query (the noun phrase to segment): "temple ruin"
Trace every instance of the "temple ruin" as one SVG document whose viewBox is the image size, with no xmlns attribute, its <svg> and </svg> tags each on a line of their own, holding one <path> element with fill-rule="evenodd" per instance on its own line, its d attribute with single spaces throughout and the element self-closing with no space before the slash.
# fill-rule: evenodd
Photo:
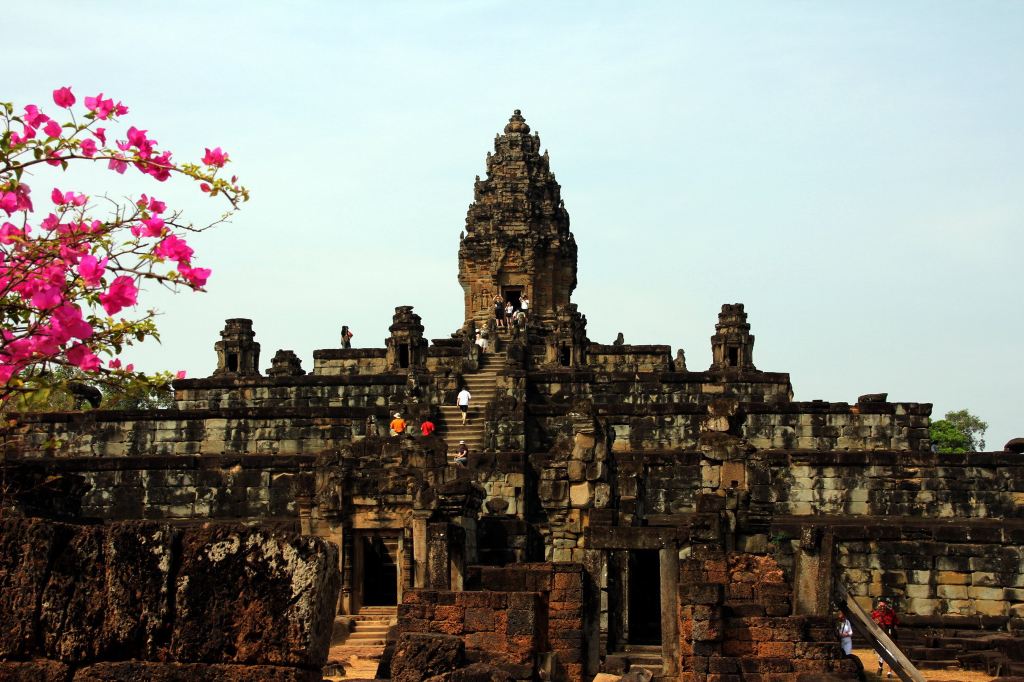
<svg viewBox="0 0 1024 682">
<path fill-rule="evenodd" d="M 188 529 L 211 520 L 314 536 L 333 543 L 341 584 L 332 607 L 344 632 L 373 632 L 384 650 L 379 675 L 399 680 L 424 679 L 400 644 L 431 637 L 458 650 L 436 680 L 454 679 L 451 667 L 473 665 L 499 669 L 510 679 L 576 682 L 643 669 L 664 680 L 777 681 L 857 679 L 857 664 L 841 654 L 832 615 L 845 594 L 867 611 L 881 595 L 894 598 L 905 625 L 898 645 L 917 665 L 989 665 L 998 660 L 1002 674 L 1024 674 L 1024 461 L 1019 446 L 1003 452 L 933 453 L 929 436 L 930 404 L 889 402 L 885 394 L 866 394 L 850 402 L 795 401 L 789 374 L 759 369 L 748 312 L 741 303 L 723 305 L 717 321 L 709 320 L 712 366 L 692 369 L 669 345 L 599 344 L 588 339 L 586 317 L 571 300 L 577 281 L 577 247 L 548 155 L 517 109 L 487 155 L 485 178 L 478 177 L 457 251 L 466 323 L 449 337 L 429 340 L 412 306 L 397 306 L 381 347 L 317 349 L 310 365 L 288 350 L 277 350 L 268 369 L 261 371 L 258 327 L 273 320 L 229 319 L 215 344 L 217 367 L 211 377 L 177 380 L 173 410 L 28 414 L 8 444 L 4 471 L 21 486 L 7 504 L 25 515 L 118 522 L 143 520 Z M 517 307 L 529 300 L 525 324 L 495 328 L 494 297 Z M 461 424 L 455 397 L 464 386 L 473 393 L 469 424 Z M 388 425 L 396 411 L 408 421 L 409 433 L 392 435 Z M 454 462 L 460 440 L 471 448 L 465 466 Z M 438 428 L 423 438 L 417 426 L 429 418 Z M 474 342 L 478 330 L 491 342 L 486 354 Z"/>
</svg>

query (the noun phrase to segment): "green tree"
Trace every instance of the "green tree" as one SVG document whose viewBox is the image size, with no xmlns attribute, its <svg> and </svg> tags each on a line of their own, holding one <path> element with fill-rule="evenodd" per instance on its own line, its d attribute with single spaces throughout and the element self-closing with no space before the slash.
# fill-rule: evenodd
<svg viewBox="0 0 1024 682">
<path fill-rule="evenodd" d="M 987 423 L 965 409 L 947 412 L 944 419 L 933 421 L 930 426 L 930 435 L 934 448 L 939 452 L 950 452 L 954 453 L 983 451 L 985 447 L 984 435 L 988 427 Z"/>
</svg>

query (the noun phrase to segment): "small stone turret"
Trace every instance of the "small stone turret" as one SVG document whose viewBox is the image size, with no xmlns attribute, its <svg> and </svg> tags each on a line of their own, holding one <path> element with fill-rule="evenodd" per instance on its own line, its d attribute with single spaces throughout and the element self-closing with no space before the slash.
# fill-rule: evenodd
<svg viewBox="0 0 1024 682">
<path fill-rule="evenodd" d="M 752 359 L 752 355 L 755 337 L 750 334 L 750 326 L 742 303 L 723 304 L 716 327 L 716 334 L 711 337 L 713 360 L 711 370 L 741 370 L 752 371 L 756 369 Z"/>
<path fill-rule="evenodd" d="M 254 341 L 255 335 L 252 329 L 252 320 L 241 318 L 226 319 L 224 329 L 220 332 L 221 338 L 215 345 L 218 361 L 217 367 L 212 376 L 260 376 L 259 366 L 260 344 Z"/>
<path fill-rule="evenodd" d="M 389 329 L 392 335 L 385 340 L 387 351 L 386 360 L 390 370 L 397 370 L 424 367 L 426 359 L 428 342 L 423 337 L 424 328 L 421 322 L 421 317 L 413 312 L 413 306 L 397 306 L 393 318 L 393 322 Z"/>
<path fill-rule="evenodd" d="M 294 351 L 290 350 L 279 349 L 271 362 L 271 367 L 267 370 L 267 375 L 273 377 L 301 376 L 306 374 L 301 365 L 301 361 Z"/>
</svg>

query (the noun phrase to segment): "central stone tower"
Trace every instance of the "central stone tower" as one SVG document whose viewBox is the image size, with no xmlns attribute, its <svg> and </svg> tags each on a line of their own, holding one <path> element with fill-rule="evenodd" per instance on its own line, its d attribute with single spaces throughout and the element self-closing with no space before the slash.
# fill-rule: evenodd
<svg viewBox="0 0 1024 682">
<path fill-rule="evenodd" d="M 459 247 L 459 281 L 464 290 L 465 319 L 485 324 L 493 315 L 495 294 L 516 305 L 524 297 L 529 297 L 531 322 L 551 326 L 570 312 L 570 297 L 577 284 L 577 247 L 569 226 L 569 217 L 560 195 L 560 187 L 550 169 L 547 151 L 540 155 L 540 135 L 532 134 L 519 109 L 515 110 L 502 135 L 496 136 L 493 154 L 487 153 L 487 179 L 476 178 L 473 202 L 468 209 L 465 232 Z"/>
</svg>

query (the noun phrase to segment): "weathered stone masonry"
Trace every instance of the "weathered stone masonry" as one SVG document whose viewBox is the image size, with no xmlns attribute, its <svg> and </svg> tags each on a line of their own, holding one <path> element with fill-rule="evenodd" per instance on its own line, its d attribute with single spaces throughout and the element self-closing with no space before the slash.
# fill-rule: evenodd
<svg viewBox="0 0 1024 682">
<path fill-rule="evenodd" d="M 253 321 L 230 319 L 215 346 L 218 362 L 213 377 L 177 381 L 174 410 L 26 415 L 7 447 L 6 476 L 15 483 L 12 506 L 34 513 L 105 520 L 155 519 L 178 526 L 218 519 L 287 529 L 328 539 L 338 547 L 341 584 L 336 610 L 349 615 L 368 605 L 398 604 L 402 642 L 428 642 L 433 636 L 454 662 L 498 665 L 514 679 L 586 680 L 599 672 L 648 667 L 664 679 L 732 681 L 852 679 L 856 671 L 841 656 L 830 628 L 833 580 L 841 580 L 863 605 L 888 595 L 909 618 L 947 624 L 982 618 L 986 627 L 1007 632 L 1024 629 L 1024 457 L 1016 452 L 932 454 L 927 403 L 889 403 L 884 394 L 869 394 L 851 402 L 795 401 L 789 374 L 759 369 L 747 312 L 742 304 L 724 304 L 711 337 L 712 365 L 696 372 L 667 345 L 597 344 L 586 336 L 586 318 L 570 300 L 576 285 L 576 244 L 548 155 L 517 110 L 487 158 L 487 177 L 477 179 L 458 253 L 466 323 L 449 338 L 428 341 L 411 306 L 397 306 L 382 348 L 317 350 L 308 374 L 293 351 L 279 350 L 263 376 Z M 482 446 L 462 468 L 448 458 L 456 445 L 443 415 L 464 382 L 499 362 L 487 399 L 473 408 Z M 493 297 L 531 303 L 527 325 L 500 332 L 493 327 Z M 414 428 L 429 416 L 439 429 L 429 438 L 389 435 L 388 421 L 399 410 Z M 394 652 L 394 679 L 416 679 L 411 653 Z M 490 336 L 492 356 L 485 359 L 473 341 L 477 330 Z"/>
</svg>

